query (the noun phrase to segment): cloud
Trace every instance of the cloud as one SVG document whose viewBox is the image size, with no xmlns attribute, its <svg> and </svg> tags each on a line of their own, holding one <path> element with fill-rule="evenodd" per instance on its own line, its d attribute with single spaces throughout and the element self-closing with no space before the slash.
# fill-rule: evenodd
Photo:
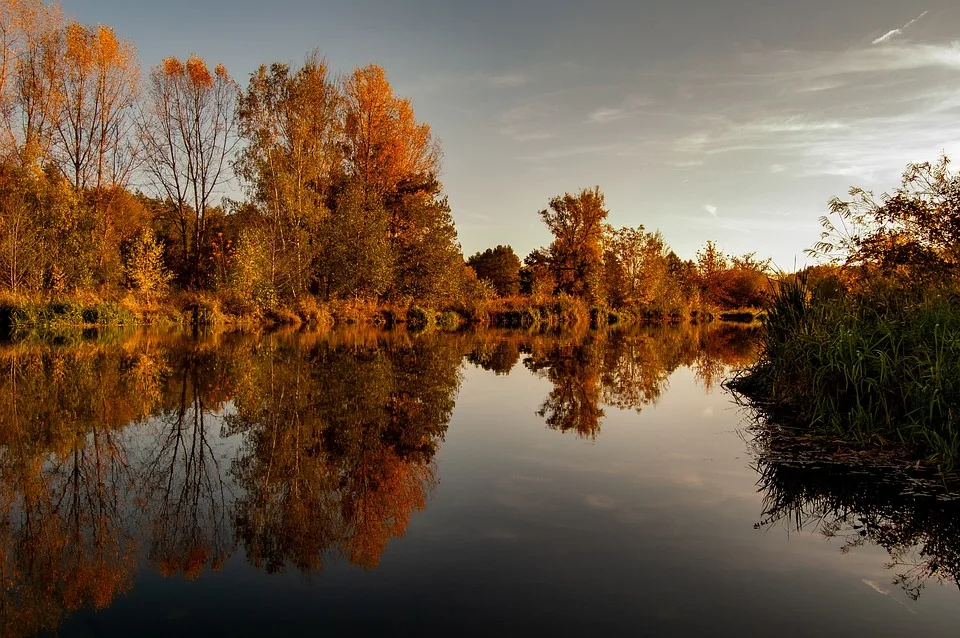
<svg viewBox="0 0 960 638">
<path fill-rule="evenodd" d="M 601 108 L 594 111 L 588 115 L 588 121 L 599 124 L 603 124 L 622 119 L 627 115 L 624 109 L 618 108 Z"/>
<path fill-rule="evenodd" d="M 531 102 L 527 102 L 510 107 L 502 112 L 498 119 L 502 126 L 499 130 L 501 134 L 519 142 L 541 141 L 557 137 L 556 133 L 544 127 L 544 123 L 552 117 L 557 111 L 556 105 Z"/>
<path fill-rule="evenodd" d="M 556 134 L 550 131 L 542 130 L 532 130 L 526 131 L 517 126 L 507 126 L 500 129 L 500 133 L 518 142 L 541 141 L 556 138 Z"/>
<path fill-rule="evenodd" d="M 643 108 L 652 105 L 654 101 L 647 97 L 629 97 L 620 104 L 614 107 L 600 107 L 589 113 L 587 117 L 587 122 L 595 124 L 605 124 L 627 118 L 636 114 Z"/>
<path fill-rule="evenodd" d="M 609 154 L 614 155 L 626 150 L 622 144 L 608 144 L 604 145 L 593 145 L 573 146 L 563 147 L 534 154 L 527 155 L 520 158 L 525 161 L 530 162 L 537 163 L 584 155 L 588 155 Z"/>
<path fill-rule="evenodd" d="M 521 73 L 508 73 L 505 74 L 489 76 L 488 80 L 493 86 L 500 87 L 514 87 L 521 86 L 527 83 L 528 81 L 527 77 Z"/>
<path fill-rule="evenodd" d="M 909 21 L 901 27 L 896 29 L 891 30 L 872 41 L 873 46 L 874 45 L 885 43 L 898 36 L 903 34 L 903 31 L 911 26 L 928 14 L 928 11 L 925 11 L 915 18 Z"/>
<path fill-rule="evenodd" d="M 712 216 L 716 218 L 718 215 L 718 210 L 716 206 L 709 204 L 707 204 L 702 208 Z"/>
<path fill-rule="evenodd" d="M 698 159 L 693 160 L 670 160 L 666 162 L 671 167 L 678 168 L 690 168 L 699 167 L 704 165 L 704 160 Z"/>
</svg>

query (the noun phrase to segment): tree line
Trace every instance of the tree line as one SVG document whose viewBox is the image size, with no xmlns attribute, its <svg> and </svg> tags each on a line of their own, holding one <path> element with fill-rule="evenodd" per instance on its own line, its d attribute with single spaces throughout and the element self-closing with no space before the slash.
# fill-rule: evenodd
<svg viewBox="0 0 960 638">
<path fill-rule="evenodd" d="M 648 231 L 642 226 L 617 228 L 605 222 L 609 213 L 599 186 L 552 198 L 539 215 L 554 238 L 550 246 L 534 249 L 521 261 L 509 246 L 500 246 L 472 255 L 467 262 L 482 281 L 488 283 L 497 295 L 504 297 L 519 295 L 542 297 L 565 295 L 586 300 L 589 304 L 621 309 L 641 309 L 653 316 L 685 315 L 691 310 L 703 307 L 725 309 L 760 308 L 769 289 L 770 261 L 758 259 L 754 252 L 739 256 L 728 256 L 709 240 L 691 260 L 682 260 L 668 245 L 659 231 Z"/>
<path fill-rule="evenodd" d="M 66 18 L 58 5 L 35 0 L 0 0 L 0 286 L 14 295 L 71 295 L 82 291 L 152 301 L 170 291 L 208 291 L 237 314 L 316 301 L 347 300 L 437 307 L 482 302 L 496 297 L 569 295 L 596 305 L 645 306 L 674 310 L 706 303 L 733 306 L 758 305 L 768 265 L 749 256 L 729 261 L 710 243 L 695 262 L 678 259 L 659 235 L 640 228 L 613 229 L 605 224 L 606 211 L 599 188 L 554 198 L 540 215 L 555 238 L 551 246 L 528 254 L 522 264 L 509 247 L 498 247 L 465 261 L 440 180 L 442 151 L 429 126 L 417 120 L 410 101 L 395 94 L 382 68 L 373 64 L 337 76 L 315 50 L 299 65 L 276 63 L 260 66 L 242 88 L 221 63 L 212 66 L 196 55 L 165 58 L 142 77 L 134 44 L 105 26 L 88 27 Z M 224 192 L 243 193 L 238 199 L 224 199 Z"/>
</svg>

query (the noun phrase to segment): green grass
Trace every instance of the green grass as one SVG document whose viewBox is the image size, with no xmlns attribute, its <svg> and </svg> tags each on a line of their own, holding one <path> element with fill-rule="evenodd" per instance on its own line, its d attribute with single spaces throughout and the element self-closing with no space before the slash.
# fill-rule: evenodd
<svg viewBox="0 0 960 638">
<path fill-rule="evenodd" d="M 730 385 L 755 402 L 773 421 L 794 426 L 802 432 L 868 446 L 900 446 L 909 453 L 951 470 L 960 462 L 960 307 L 951 295 L 931 292 L 925 295 L 891 292 L 870 297 L 850 298 L 819 298 L 801 277 L 792 282 L 780 284 L 767 309 L 760 360 L 750 371 Z"/>
<path fill-rule="evenodd" d="M 10 333 L 69 327 L 110 326 L 124 326 L 138 323 L 138 318 L 133 312 L 116 303 L 107 301 L 89 304 L 68 300 L 52 300 L 47 302 L 25 301 L 6 301 L 0 302 L 0 324 L 5 332 Z"/>
</svg>

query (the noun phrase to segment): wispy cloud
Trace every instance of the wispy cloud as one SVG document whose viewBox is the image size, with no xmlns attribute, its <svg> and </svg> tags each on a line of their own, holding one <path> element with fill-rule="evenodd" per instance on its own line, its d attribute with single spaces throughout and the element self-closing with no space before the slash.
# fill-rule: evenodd
<svg viewBox="0 0 960 638">
<path fill-rule="evenodd" d="M 725 72 L 705 70 L 716 75 L 712 81 L 706 74 L 701 83 L 703 91 L 727 98 L 724 109 L 698 109 L 687 114 L 685 127 L 675 128 L 675 138 L 662 151 L 668 164 L 703 161 L 714 156 L 738 154 L 735 165 L 740 172 L 776 174 L 778 179 L 802 179 L 817 176 L 847 177 L 869 186 L 891 183 L 907 162 L 933 159 L 940 153 L 960 153 L 960 41 L 944 43 L 914 44 L 889 42 L 881 46 L 864 45 L 839 52 L 790 50 L 755 52 L 740 57 L 740 64 Z"/>
<path fill-rule="evenodd" d="M 647 97 L 629 97 L 625 101 L 619 105 L 612 107 L 601 107 L 596 109 L 588 114 L 587 119 L 588 123 L 601 124 L 605 124 L 624 119 L 636 114 L 645 107 L 650 106 L 654 101 Z"/>
<path fill-rule="evenodd" d="M 898 36 L 902 35 L 904 30 L 910 27 L 928 14 L 928 10 L 920 14 L 920 15 L 904 24 L 902 27 L 891 30 L 872 41 L 873 46 L 874 45 L 885 43 Z"/>
<path fill-rule="evenodd" d="M 555 138 L 556 134 L 550 131 L 544 130 L 525 130 L 521 127 L 517 126 L 505 126 L 500 129 L 500 133 L 518 142 L 541 141 Z"/>
<path fill-rule="evenodd" d="M 503 135 L 519 142 L 537 141 L 555 138 L 557 134 L 545 126 L 557 109 L 556 105 L 530 102 L 515 105 L 503 111 L 498 118 L 501 125 L 499 132 Z"/>
<path fill-rule="evenodd" d="M 604 145 L 588 145 L 563 147 L 529 155 L 519 158 L 525 161 L 536 163 L 555 160 L 584 155 L 609 154 L 614 154 L 624 151 L 624 146 L 620 144 L 608 144 Z"/>
<path fill-rule="evenodd" d="M 504 74 L 488 76 L 489 83 L 497 87 L 516 87 L 524 85 L 528 82 L 528 78 L 523 73 L 507 73 Z"/>
</svg>

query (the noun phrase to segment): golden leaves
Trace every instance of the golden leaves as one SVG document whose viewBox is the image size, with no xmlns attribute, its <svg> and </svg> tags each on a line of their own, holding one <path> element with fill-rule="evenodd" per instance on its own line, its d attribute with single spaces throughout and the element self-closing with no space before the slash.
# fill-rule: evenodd
<svg viewBox="0 0 960 638">
<path fill-rule="evenodd" d="M 213 87 L 213 78 L 204 60 L 195 54 L 191 54 L 186 63 L 186 68 L 187 76 L 193 85 L 199 87 Z"/>
<path fill-rule="evenodd" d="M 169 78 L 179 77 L 185 74 L 184 66 L 180 60 L 175 57 L 167 57 L 162 60 L 161 65 L 163 75 Z"/>
<path fill-rule="evenodd" d="M 94 58 L 91 43 L 90 33 L 87 28 L 79 24 L 71 22 L 66 28 L 65 34 L 66 50 L 66 59 L 73 64 L 81 68 L 87 68 L 92 62 Z"/>
<path fill-rule="evenodd" d="M 346 129 L 353 168 L 366 182 L 373 182 L 378 189 L 385 192 L 391 190 L 405 177 L 438 172 L 439 156 L 434 146 L 429 126 L 417 122 L 410 101 L 395 96 L 383 69 L 375 64 L 355 70 L 346 83 L 344 89 L 347 104 Z"/>
</svg>

